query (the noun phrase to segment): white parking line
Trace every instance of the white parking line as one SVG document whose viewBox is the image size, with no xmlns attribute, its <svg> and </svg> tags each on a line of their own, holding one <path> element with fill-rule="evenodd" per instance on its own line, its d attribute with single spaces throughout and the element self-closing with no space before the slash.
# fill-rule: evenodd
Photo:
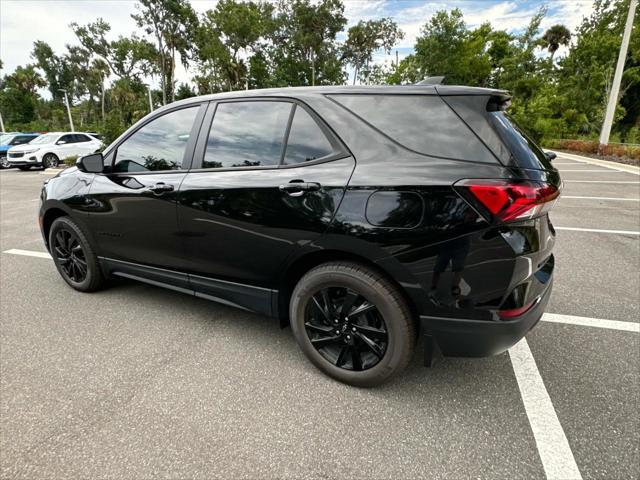
<svg viewBox="0 0 640 480">
<path fill-rule="evenodd" d="M 561 173 L 570 172 L 584 172 L 595 173 L 612 174 L 627 173 L 631 173 L 629 172 L 625 172 L 609 170 L 594 170 L 588 169 L 590 170 L 584 169 L 585 170 L 577 169 L 578 170 L 572 169 L 559 169 Z"/>
<path fill-rule="evenodd" d="M 30 256 L 40 258 L 44 258 L 51 259 L 51 255 L 49 253 L 45 252 L 34 251 L 18 249 L 10 249 L 3 252 L 4 253 L 17 255 Z"/>
<path fill-rule="evenodd" d="M 629 184 L 640 185 L 640 182 L 634 181 L 619 181 L 597 180 L 576 180 L 570 179 L 572 180 L 563 180 L 567 183 L 587 183 L 610 184 Z"/>
<path fill-rule="evenodd" d="M 640 232 L 636 231 L 616 230 L 594 229 L 587 228 L 569 227 L 560 227 L 554 226 L 555 230 L 573 231 L 577 231 L 599 233 L 621 234 L 626 235 L 640 235 Z"/>
<path fill-rule="evenodd" d="M 569 480 L 582 478 L 564 431 L 558 419 L 557 415 L 527 342 L 524 338 L 509 350 L 510 357 L 527 416 L 529 420 L 539 454 L 547 479 Z"/>
<path fill-rule="evenodd" d="M 640 175 L 640 169 L 636 166 L 603 160 L 595 159 L 572 154 L 568 154 L 560 152 L 555 152 L 558 156 L 559 159 L 574 161 L 593 166 L 601 166 L 609 169 L 621 171 L 638 175 Z"/>
<path fill-rule="evenodd" d="M 606 197 L 579 196 L 574 196 L 562 195 L 560 199 L 581 199 L 596 200 L 619 201 L 625 201 L 640 202 L 640 198 L 636 199 L 630 198 Z"/>
<path fill-rule="evenodd" d="M 636 333 L 640 333 L 640 324 L 632 322 L 602 319 L 577 316 L 546 313 L 542 316 L 541 320 L 546 322 L 559 323 L 583 326 L 632 332 Z"/>
</svg>

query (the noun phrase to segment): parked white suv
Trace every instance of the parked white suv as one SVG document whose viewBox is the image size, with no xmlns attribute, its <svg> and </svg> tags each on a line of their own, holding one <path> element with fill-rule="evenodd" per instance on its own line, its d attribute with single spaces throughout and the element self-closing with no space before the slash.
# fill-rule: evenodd
<svg viewBox="0 0 640 480">
<path fill-rule="evenodd" d="M 13 147 L 8 150 L 7 159 L 10 166 L 15 166 L 23 170 L 27 170 L 33 166 L 42 166 L 46 168 L 56 167 L 67 157 L 78 155 L 84 155 L 96 152 L 102 147 L 102 141 L 88 133 L 80 132 L 69 133 L 61 132 L 53 132 L 42 135 L 28 144 Z"/>
</svg>

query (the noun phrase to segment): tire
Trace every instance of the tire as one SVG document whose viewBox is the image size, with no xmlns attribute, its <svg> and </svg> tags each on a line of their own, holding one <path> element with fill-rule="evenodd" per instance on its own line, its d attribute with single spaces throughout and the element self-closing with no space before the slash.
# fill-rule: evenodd
<svg viewBox="0 0 640 480">
<path fill-rule="evenodd" d="M 413 355 L 416 335 L 416 329 L 410 309 L 397 287 L 381 274 L 363 265 L 349 262 L 331 262 L 315 267 L 302 277 L 293 291 L 290 306 L 291 327 L 297 342 L 305 355 L 319 369 L 332 378 L 354 386 L 367 387 L 380 385 L 405 369 Z M 346 315 L 341 311 L 346 305 L 348 310 Z M 325 307 L 333 304 L 333 308 Z"/>
<path fill-rule="evenodd" d="M 42 165 L 44 169 L 50 168 L 54 168 L 58 167 L 59 163 L 59 159 L 56 155 L 52 153 L 49 153 L 43 156 Z"/>
<path fill-rule="evenodd" d="M 22 171 L 26 171 L 31 169 L 31 166 L 18 166 L 18 168 Z"/>
<path fill-rule="evenodd" d="M 84 292 L 91 292 L 99 290 L 104 285 L 104 278 L 100 269 L 97 257 L 86 236 L 78 225 L 68 217 L 58 217 L 52 224 L 49 235 L 49 246 L 56 268 L 64 280 L 74 289 Z"/>
<path fill-rule="evenodd" d="M 2 157 L 0 157 L 0 169 L 6 169 L 10 168 L 10 165 L 8 161 L 8 157 L 6 156 Z"/>
</svg>

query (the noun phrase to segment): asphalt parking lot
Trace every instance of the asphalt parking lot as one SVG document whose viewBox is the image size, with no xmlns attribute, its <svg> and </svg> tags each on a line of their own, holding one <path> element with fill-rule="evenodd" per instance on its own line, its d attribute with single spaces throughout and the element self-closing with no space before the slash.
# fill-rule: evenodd
<svg viewBox="0 0 640 480">
<path fill-rule="evenodd" d="M 1 170 L 0 176 L 0 478 L 447 478 L 563 478 L 636 479 L 640 477 L 640 223 L 640 175 L 562 156 L 554 161 L 563 173 L 565 189 L 551 216 L 557 230 L 555 289 L 547 311 L 551 314 L 509 353 L 486 359 L 438 359 L 430 370 L 420 366 L 420 350 L 406 373 L 381 389 L 355 389 L 326 378 L 304 359 L 291 334 L 267 318 L 143 284 L 121 282 L 96 294 L 81 294 L 67 287 L 46 255 L 37 225 L 38 192 L 45 176 L 38 171 Z"/>
</svg>

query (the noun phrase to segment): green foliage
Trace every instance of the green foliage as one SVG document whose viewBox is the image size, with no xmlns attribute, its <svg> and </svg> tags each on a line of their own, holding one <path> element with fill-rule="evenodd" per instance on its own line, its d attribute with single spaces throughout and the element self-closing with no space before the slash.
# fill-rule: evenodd
<svg viewBox="0 0 640 480">
<path fill-rule="evenodd" d="M 344 44 L 342 58 L 355 69 L 353 82 L 355 83 L 357 78 L 366 79 L 371 75 L 369 65 L 372 60 L 373 53 L 378 50 L 383 49 L 386 53 L 390 53 L 392 47 L 400 40 L 404 38 L 404 34 L 393 20 L 389 18 L 383 18 L 378 20 L 361 21 L 357 24 L 349 29 L 347 33 L 347 39 Z"/>
<path fill-rule="evenodd" d="M 8 130 L 49 131 L 69 129 L 62 89 L 67 90 L 76 129 L 100 131 L 108 144 L 149 111 L 147 84 L 160 83 L 160 89 L 150 91 L 155 105 L 202 94 L 249 88 L 345 84 L 348 66 L 357 82 L 375 84 L 414 84 L 427 76 L 446 75 L 445 82 L 509 90 L 513 97 L 511 113 L 539 141 L 548 142 L 561 138 L 596 140 L 600 128 L 630 0 L 595 0 L 593 12 L 573 33 L 558 23 L 541 32 L 540 25 L 547 11 L 543 8 L 533 15 L 527 27 L 515 34 L 488 23 L 469 29 L 459 8 L 435 13 L 422 27 L 413 52 L 398 62 L 373 62 L 376 51 L 389 53 L 404 34 L 392 19 L 362 20 L 345 31 L 344 0 L 222 0 L 198 16 L 187 0 L 138 0 L 133 18 L 140 29 L 138 33 L 111 39 L 111 26 L 101 18 L 85 25 L 71 24 L 77 42 L 56 53 L 46 42 L 35 41 L 31 54 L 33 64 L 22 66 L 0 79 L 0 109 Z M 626 61 L 611 141 L 640 144 L 640 37 L 636 23 Z M 180 61 L 191 75 L 191 82 L 178 85 L 175 80 L 176 61 Z M 48 88 L 52 100 L 43 100 L 38 94 L 41 88 Z M 336 40 L 342 31 L 345 35 L 343 43 Z"/>
<path fill-rule="evenodd" d="M 69 156 L 63 159 L 62 163 L 67 166 L 72 167 L 70 166 L 75 166 L 77 160 L 79 156 L 77 155 L 71 155 L 73 156 Z"/>
</svg>

